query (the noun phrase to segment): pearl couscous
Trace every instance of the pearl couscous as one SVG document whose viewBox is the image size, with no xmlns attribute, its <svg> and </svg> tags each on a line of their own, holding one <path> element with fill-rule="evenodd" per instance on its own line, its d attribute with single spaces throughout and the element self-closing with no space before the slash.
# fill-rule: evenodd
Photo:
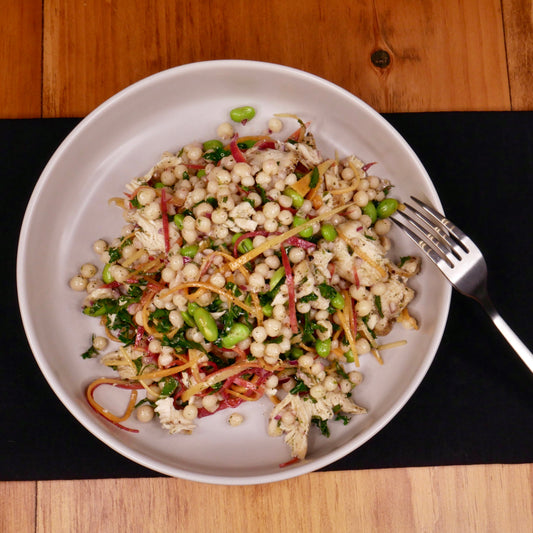
<svg viewBox="0 0 533 533">
<path fill-rule="evenodd" d="M 325 436 L 329 433 L 328 422 L 367 412 L 354 402 L 355 390 L 364 377 L 357 369 L 361 357 L 374 357 L 383 363 L 377 338 L 386 335 L 397 321 L 409 328 L 417 328 L 417 322 L 406 310 L 415 293 L 406 283 L 419 269 L 418 259 L 407 257 L 397 264 L 388 257 L 390 216 L 401 205 L 390 195 L 391 183 L 371 173 L 372 166 L 352 155 L 338 159 L 324 159 L 308 126 L 299 120 L 295 133 L 282 135 L 287 123 L 297 117 L 282 115 L 270 118 L 264 135 L 239 137 L 229 122 L 219 125 L 216 139 L 189 143 L 176 153 L 164 153 L 160 161 L 145 175 L 129 182 L 125 197 L 112 199 L 122 209 L 125 225 L 120 237 L 110 242 L 100 239 L 92 245 L 103 267 L 85 263 L 70 281 L 71 288 L 84 293 L 83 313 L 101 320 L 113 350 L 102 336 L 95 337 L 84 357 L 98 356 L 103 364 L 116 370 L 117 377 L 96 379 L 87 389 L 87 400 L 100 415 L 127 431 L 139 431 L 123 424 L 135 410 L 137 419 L 148 423 L 154 416 L 169 433 L 192 433 L 199 419 L 266 396 L 274 406 L 266 424 L 268 435 L 284 437 L 294 458 L 305 458 L 309 431 L 314 422 Z M 96 402 L 93 390 L 107 384 L 131 390 L 130 406 L 124 416 L 115 416 Z M 230 424 L 243 422 L 237 415 L 231 415 Z M 138 401 L 138 392 L 147 394 Z"/>
</svg>

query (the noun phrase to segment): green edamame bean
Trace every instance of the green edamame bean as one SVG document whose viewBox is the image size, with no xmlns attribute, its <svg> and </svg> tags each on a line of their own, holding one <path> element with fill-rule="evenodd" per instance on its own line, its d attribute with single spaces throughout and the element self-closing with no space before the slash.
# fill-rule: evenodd
<svg viewBox="0 0 533 533">
<path fill-rule="evenodd" d="M 291 198 L 293 207 L 294 207 L 298 209 L 303 206 L 304 200 L 303 196 L 293 189 L 289 187 L 288 187 L 284 190 L 283 194 Z"/>
<path fill-rule="evenodd" d="M 264 304 L 266 305 L 262 306 L 262 309 L 264 316 L 269 317 L 271 317 L 273 312 L 273 308 L 272 304 L 268 303 L 270 304 Z"/>
<path fill-rule="evenodd" d="M 321 227 L 321 232 L 322 236 L 325 240 L 329 242 L 333 242 L 336 238 L 337 236 L 337 232 L 333 224 L 327 224 L 323 224 Z"/>
<path fill-rule="evenodd" d="M 203 148 L 204 152 L 210 150 L 214 150 L 223 148 L 223 144 L 220 140 L 212 139 L 214 140 L 209 140 L 203 143 Z"/>
<path fill-rule="evenodd" d="M 363 209 L 363 214 L 364 214 L 370 217 L 372 224 L 376 222 L 378 215 L 376 206 L 373 201 L 370 201 Z"/>
<path fill-rule="evenodd" d="M 299 236 L 303 238 L 308 238 L 312 237 L 313 233 L 313 229 L 312 226 L 310 226 L 299 232 Z M 308 221 L 304 218 L 299 216 L 295 216 L 293 220 L 293 227 L 296 227 L 303 224 Z"/>
<path fill-rule="evenodd" d="M 109 270 L 112 265 L 111 263 L 108 263 L 104 266 L 102 274 L 102 279 L 106 284 L 108 283 L 112 283 L 114 280 L 113 276 L 110 274 Z"/>
<path fill-rule="evenodd" d="M 291 359 L 297 359 L 303 355 L 304 355 L 304 350 L 301 348 L 297 347 L 293 347 L 290 352 L 291 356 Z"/>
<path fill-rule="evenodd" d="M 232 109 L 230 112 L 230 118 L 235 122 L 245 122 L 254 118 L 256 112 L 254 108 L 250 106 L 242 106 Z"/>
<path fill-rule="evenodd" d="M 185 217 L 186 216 L 182 213 L 175 214 L 173 220 L 176 226 L 179 230 L 183 229 L 183 221 Z"/>
<path fill-rule="evenodd" d="M 194 302 L 190 302 L 187 306 L 187 311 L 192 318 L 194 315 L 194 313 L 200 306 Z"/>
<path fill-rule="evenodd" d="M 185 311 L 181 311 L 181 315 L 186 325 L 192 328 L 194 328 L 196 325 L 193 318 L 189 313 Z"/>
<path fill-rule="evenodd" d="M 355 360 L 351 349 L 350 349 L 344 353 L 345 358 L 348 363 L 354 362 Z"/>
<path fill-rule="evenodd" d="M 343 309 L 345 305 L 345 300 L 341 293 L 336 293 L 336 294 L 330 301 L 331 305 L 336 309 L 340 309 L 339 310 Z"/>
<path fill-rule="evenodd" d="M 285 275 L 285 271 L 284 267 L 279 267 L 274 273 L 270 279 L 270 289 L 274 289 Z"/>
<path fill-rule="evenodd" d="M 197 327 L 200 332 L 208 342 L 212 342 L 216 340 L 219 334 L 216 323 L 214 319 L 210 313 L 205 309 L 199 306 L 194 310 L 193 317 L 194 321 Z"/>
<path fill-rule="evenodd" d="M 377 207 L 377 216 L 382 219 L 391 216 L 398 208 L 398 201 L 393 198 L 386 198 L 379 203 Z"/>
<path fill-rule="evenodd" d="M 251 332 L 250 328 L 244 324 L 240 323 L 234 323 L 231 327 L 227 334 L 222 338 L 222 346 L 225 348 L 231 348 L 240 342 L 244 340 L 250 336 Z"/>
<path fill-rule="evenodd" d="M 329 355 L 331 351 L 331 339 L 328 339 L 324 340 L 317 340 L 315 344 L 315 349 L 318 355 L 323 358 L 327 358 Z"/>
<path fill-rule="evenodd" d="M 198 178 L 203 177 L 207 174 L 206 173 L 205 169 L 202 169 L 198 170 L 196 175 Z"/>
<path fill-rule="evenodd" d="M 195 257 L 198 252 L 199 247 L 195 244 L 190 244 L 182 247 L 179 253 L 183 256 L 191 258 L 191 259 Z"/>
</svg>

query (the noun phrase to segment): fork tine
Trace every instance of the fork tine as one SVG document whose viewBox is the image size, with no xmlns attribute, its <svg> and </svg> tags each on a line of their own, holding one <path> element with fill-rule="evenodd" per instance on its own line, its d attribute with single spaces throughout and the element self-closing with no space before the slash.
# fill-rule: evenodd
<svg viewBox="0 0 533 533">
<path fill-rule="evenodd" d="M 470 240 L 464 232 L 449 220 L 429 205 L 415 197 L 411 195 L 411 199 L 421 206 L 429 215 L 435 223 L 440 224 L 454 239 L 465 252 L 469 251 L 467 244 Z"/>
<path fill-rule="evenodd" d="M 400 228 L 404 230 L 411 239 L 436 263 L 442 268 L 446 265 L 453 268 L 453 263 L 450 257 L 450 250 L 443 245 L 434 235 L 425 228 L 416 220 L 408 214 L 403 211 L 397 212 L 408 221 L 410 226 L 416 230 L 411 229 L 405 224 L 399 221 L 396 214 L 391 218 Z"/>
<path fill-rule="evenodd" d="M 404 205 L 417 216 L 416 217 L 424 224 L 418 224 L 418 228 L 425 233 L 431 233 L 436 239 L 442 243 L 442 247 L 438 247 L 448 258 L 452 263 L 454 259 L 460 260 L 466 251 L 465 247 L 452 236 L 450 234 L 445 226 L 441 224 L 440 219 L 435 220 L 435 217 L 424 211 L 419 208 L 416 208 L 406 202 Z M 407 217 L 406 213 L 402 210 L 401 214 Z"/>
</svg>

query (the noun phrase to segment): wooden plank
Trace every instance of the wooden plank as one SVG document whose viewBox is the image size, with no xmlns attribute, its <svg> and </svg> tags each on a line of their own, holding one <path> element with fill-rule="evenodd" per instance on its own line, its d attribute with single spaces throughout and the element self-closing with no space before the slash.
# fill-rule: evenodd
<svg viewBox="0 0 533 533">
<path fill-rule="evenodd" d="M 145 533 L 177 530 L 185 532 L 208 531 L 231 531 L 236 533 L 254 531 L 348 531 L 369 532 L 454 531 L 533 531 L 533 505 L 531 495 L 533 483 L 533 465 L 482 465 L 474 466 L 438 467 L 316 473 L 273 484 L 238 487 L 208 485 L 168 478 L 111 480 L 39 482 L 37 509 L 38 517 L 37 532 L 97 531 L 114 533 L 118 528 L 122 531 L 141 531 Z"/>
<path fill-rule="evenodd" d="M 125 0 L 78 2 L 71 0 L 44 0 L 44 51 L 43 116 L 83 116 L 105 99 L 133 82 L 163 69 L 195 61 L 226 58 L 252 59 L 279 63 L 306 70 L 330 80 L 356 94 L 382 112 L 411 111 L 509 109 L 510 103 L 500 0 L 466 0 L 462 2 L 380 0 L 359 2 L 309 0 L 305 2 L 238 0 L 230 3 L 163 0 L 156 2 L 132 2 Z M 374 65 L 370 58 L 375 51 L 389 54 L 390 65 L 384 69 Z"/>
<path fill-rule="evenodd" d="M 0 19 L 0 72 L 2 72 L 2 82 L 0 86 L 0 118 L 20 118 L 39 117 L 41 112 L 41 48 L 42 26 L 42 11 L 41 0 L 29 0 L 22 2 L 14 2 L 10 0 L 0 0 L 0 8 L 2 15 Z"/>
<path fill-rule="evenodd" d="M 533 76 L 533 5 L 530 0 L 502 0 L 503 8 L 510 88 L 511 94 L 512 109 L 517 111 L 522 110 L 533 110 L 533 92 L 532 88 Z"/>
<path fill-rule="evenodd" d="M 36 482 L 0 482 L 0 522 L 0 531 L 5 532 L 27 533 L 35 531 Z"/>
</svg>

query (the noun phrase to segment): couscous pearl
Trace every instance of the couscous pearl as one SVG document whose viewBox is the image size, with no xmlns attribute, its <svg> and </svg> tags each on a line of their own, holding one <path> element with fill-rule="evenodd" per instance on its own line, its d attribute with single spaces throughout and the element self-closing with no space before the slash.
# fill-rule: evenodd
<svg viewBox="0 0 533 533">
<path fill-rule="evenodd" d="M 175 255 L 171 256 L 168 263 L 169 267 L 176 271 L 178 271 L 182 269 L 183 265 L 183 257 L 180 255 Z"/>
<path fill-rule="evenodd" d="M 174 327 L 180 328 L 184 325 L 184 321 L 183 317 L 179 311 L 173 310 L 169 312 L 169 320 Z"/>
<path fill-rule="evenodd" d="M 381 282 L 376 282 L 371 288 L 370 292 L 374 295 L 380 296 L 384 294 L 385 294 L 387 287 L 385 283 Z"/>
<path fill-rule="evenodd" d="M 115 281 L 121 283 L 125 282 L 128 278 L 130 274 L 128 270 L 128 269 L 125 268 L 119 265 L 113 265 L 109 267 L 109 274 L 113 277 Z"/>
<path fill-rule="evenodd" d="M 264 225 L 264 229 L 269 232 L 275 232 L 278 228 L 278 223 L 273 218 L 269 218 L 265 221 Z"/>
<path fill-rule="evenodd" d="M 200 216 L 196 221 L 196 227 L 199 232 L 202 233 L 206 234 L 210 232 L 212 224 L 210 219 L 204 216 Z"/>
<path fill-rule="evenodd" d="M 218 398 L 214 395 L 207 395 L 202 398 L 202 406 L 207 410 L 210 412 L 214 412 L 216 409 L 218 405 Z"/>
<path fill-rule="evenodd" d="M 169 169 L 165 169 L 161 174 L 161 183 L 166 186 L 173 186 L 176 181 L 176 176 L 172 170 Z"/>
<path fill-rule="evenodd" d="M 203 151 L 201 147 L 196 145 L 192 146 L 190 146 L 187 152 L 187 154 L 190 160 L 195 161 L 199 160 L 202 156 L 203 155 Z"/>
<path fill-rule="evenodd" d="M 293 199 L 290 197 L 286 195 L 281 195 L 279 199 L 279 203 L 281 207 L 288 208 L 292 206 Z"/>
<path fill-rule="evenodd" d="M 95 241 L 93 245 L 93 249 L 95 253 L 100 254 L 104 253 L 107 249 L 108 245 L 106 241 L 102 239 L 98 239 L 100 240 Z"/>
<path fill-rule="evenodd" d="M 254 273 L 250 275 L 248 284 L 251 290 L 256 291 L 261 290 L 265 284 L 265 279 L 260 273 L 254 272 Z"/>
<path fill-rule="evenodd" d="M 197 231 L 194 229 L 189 230 L 187 229 L 183 229 L 181 233 L 183 238 L 187 244 L 192 244 L 196 242 L 198 237 Z"/>
<path fill-rule="evenodd" d="M 215 224 L 221 224 L 227 221 L 228 215 L 227 211 L 223 210 L 224 209 L 216 208 L 212 213 L 211 217 L 211 221 Z"/>
<path fill-rule="evenodd" d="M 265 259 L 265 263 L 269 268 L 274 270 L 275 269 L 279 268 L 280 264 L 280 260 L 277 256 L 273 255 L 273 256 L 268 257 Z"/>
<path fill-rule="evenodd" d="M 353 386 L 351 382 L 347 379 L 343 379 L 339 384 L 340 389 L 342 393 L 347 394 L 352 390 Z"/>
<path fill-rule="evenodd" d="M 97 267 L 94 265 L 89 263 L 85 263 L 80 269 L 80 273 L 83 278 L 87 279 L 91 278 L 95 275 L 97 271 Z"/>
<path fill-rule="evenodd" d="M 239 413 L 233 413 L 229 416 L 228 421 L 229 425 L 233 427 L 239 426 L 243 423 L 244 419 L 243 415 Z"/>
<path fill-rule="evenodd" d="M 268 319 L 264 321 L 264 328 L 266 332 L 267 335 L 271 337 L 276 337 L 280 334 L 281 328 L 281 324 L 279 320 L 273 319 Z"/>
<path fill-rule="evenodd" d="M 193 420 L 197 418 L 198 414 L 198 409 L 195 405 L 191 404 L 189 404 L 184 407 L 182 413 L 185 419 L 189 420 Z"/>
<path fill-rule="evenodd" d="M 165 353 L 161 353 L 158 358 L 158 366 L 161 367 L 166 367 L 172 363 L 174 359 L 171 354 Z"/>
<path fill-rule="evenodd" d="M 280 211 L 280 205 L 276 202 L 267 202 L 263 207 L 263 212 L 266 218 L 269 219 L 273 219 L 277 217 L 279 215 Z"/>
<path fill-rule="evenodd" d="M 274 374 L 272 374 L 267 380 L 265 383 L 265 386 L 270 389 L 275 389 L 278 385 L 279 381 L 278 377 Z"/>
<path fill-rule="evenodd" d="M 390 220 L 388 219 L 379 219 L 381 220 L 377 220 L 374 226 L 374 229 L 377 235 L 384 235 L 388 233 L 391 229 L 392 224 Z"/>
<path fill-rule="evenodd" d="M 351 383 L 355 386 L 356 386 L 362 383 L 363 379 L 363 375 L 361 372 L 355 371 L 351 371 L 348 376 Z"/>
<path fill-rule="evenodd" d="M 264 172 L 269 175 L 273 175 L 277 173 L 279 169 L 278 164 L 275 159 L 269 158 L 271 159 L 266 159 L 263 163 L 262 168 L 263 172 Z"/>
<path fill-rule="evenodd" d="M 219 138 L 224 139 L 229 139 L 233 136 L 234 132 L 233 126 L 229 123 L 228 122 L 224 122 L 217 127 L 216 133 Z"/>
<path fill-rule="evenodd" d="M 322 371 L 323 373 L 324 368 L 321 362 L 314 362 L 311 367 L 310 370 L 313 375 L 318 376 Z"/>
<path fill-rule="evenodd" d="M 311 387 L 309 392 L 312 397 L 316 399 L 321 399 L 325 397 L 325 388 L 320 384 L 318 384 Z"/>
<path fill-rule="evenodd" d="M 355 175 L 355 174 L 351 167 L 346 167 L 342 170 L 341 175 L 342 179 L 349 181 L 353 179 Z"/>
<path fill-rule="evenodd" d="M 306 258 L 306 253 L 304 249 L 296 247 L 292 247 L 289 252 L 288 256 L 291 262 L 294 264 L 300 263 L 302 261 Z"/>
<path fill-rule="evenodd" d="M 280 119 L 276 117 L 273 117 L 269 119 L 268 123 L 268 127 L 269 131 L 273 133 L 277 133 L 281 131 L 283 127 L 283 123 Z"/>
<path fill-rule="evenodd" d="M 255 236 L 253 240 L 253 247 L 255 248 L 259 247 L 262 243 L 266 241 L 266 237 L 262 235 L 257 235 L 259 236 Z"/>
<path fill-rule="evenodd" d="M 278 219 L 280 223 L 286 226 L 290 226 L 292 224 L 294 217 L 292 213 L 290 211 L 286 210 L 282 210 L 278 216 Z"/>
<path fill-rule="evenodd" d="M 273 306 L 272 316 L 273 314 L 274 319 L 279 320 L 281 323 L 287 316 L 287 312 L 284 305 L 280 304 Z"/>
<path fill-rule="evenodd" d="M 324 381 L 323 384 L 326 391 L 331 392 L 337 389 L 338 385 L 338 384 L 336 380 L 333 376 L 327 376 Z"/>
<path fill-rule="evenodd" d="M 250 346 L 250 352 L 252 356 L 257 358 L 261 358 L 264 356 L 265 350 L 265 345 L 261 342 L 252 342 Z"/>
<path fill-rule="evenodd" d="M 197 278 L 199 274 L 199 270 L 198 266 L 194 263 L 193 264 L 192 262 L 185 265 L 182 271 L 183 273 L 184 278 L 188 281 L 192 281 L 196 279 Z"/>
<path fill-rule="evenodd" d="M 87 281 L 86 279 L 81 277 L 82 276 L 75 276 L 70 280 L 69 284 L 71 289 L 77 291 L 84 291 L 87 286 Z"/>
<path fill-rule="evenodd" d="M 161 342 L 157 339 L 154 339 L 149 343 L 148 348 L 149 352 L 156 354 L 161 352 L 162 348 Z"/>
<path fill-rule="evenodd" d="M 142 187 L 137 194 L 137 199 L 139 203 L 143 206 L 147 205 L 154 201 L 156 197 L 156 191 L 152 188 L 146 187 Z"/>
<path fill-rule="evenodd" d="M 174 279 L 176 275 L 176 271 L 169 267 L 165 267 L 162 271 L 161 273 L 161 277 L 164 282 L 169 283 Z"/>
<path fill-rule="evenodd" d="M 361 300 L 356 304 L 355 308 L 357 315 L 363 317 L 369 314 L 372 309 L 372 303 L 368 300 Z"/>
<path fill-rule="evenodd" d="M 136 409 L 136 418 L 141 422 L 146 423 L 151 421 L 154 417 L 154 410 L 151 405 L 145 404 L 143 404 Z"/>
<path fill-rule="evenodd" d="M 94 336 L 92 344 L 95 349 L 99 351 L 103 350 L 107 347 L 108 343 L 108 339 L 102 336 Z"/>
<path fill-rule="evenodd" d="M 159 202 L 155 201 L 152 202 L 148 204 L 147 204 L 145 208 L 144 207 L 143 215 L 146 219 L 150 220 L 154 220 L 158 219 L 161 215 L 161 210 Z"/>
<path fill-rule="evenodd" d="M 260 172 L 256 174 L 255 179 L 256 183 L 261 186 L 264 187 L 270 184 L 271 180 L 271 176 L 264 172 L 260 171 Z"/>
<path fill-rule="evenodd" d="M 355 345 L 356 347 L 357 353 L 361 355 L 369 352 L 371 347 L 370 348 L 370 344 L 367 339 L 361 338 L 356 341 Z"/>
<path fill-rule="evenodd" d="M 216 287 L 221 288 L 225 286 L 226 280 L 224 276 L 224 275 L 219 272 L 214 274 L 210 277 L 210 283 Z"/>
<path fill-rule="evenodd" d="M 368 196 L 366 192 L 367 191 L 360 190 L 354 195 L 353 200 L 356 204 L 358 206 L 362 208 L 366 206 L 368 204 L 369 200 Z"/>
<path fill-rule="evenodd" d="M 361 191 L 367 191 L 369 188 L 369 181 L 366 179 L 361 179 L 359 183 L 358 189 Z"/>
<path fill-rule="evenodd" d="M 252 336 L 254 340 L 258 343 L 262 343 L 266 340 L 267 336 L 267 333 L 265 327 L 261 326 L 256 326 L 252 331 Z"/>
</svg>

